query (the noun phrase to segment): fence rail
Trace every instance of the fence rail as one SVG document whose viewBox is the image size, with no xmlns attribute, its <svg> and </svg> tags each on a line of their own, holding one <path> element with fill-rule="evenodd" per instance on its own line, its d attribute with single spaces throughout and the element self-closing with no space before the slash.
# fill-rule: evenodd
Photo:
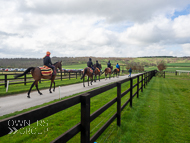
<svg viewBox="0 0 190 143">
<path fill-rule="evenodd" d="M 120 126 L 121 122 L 121 112 L 129 102 L 131 107 L 132 107 L 132 100 L 137 94 L 138 99 L 139 91 L 143 92 L 143 89 L 155 74 L 156 71 L 151 71 L 145 73 L 139 74 L 135 76 L 103 87 L 81 94 L 77 96 L 66 99 L 37 109 L 8 118 L 1 120 L 0 121 L 0 137 L 5 135 L 9 133 L 10 131 L 8 127 L 8 122 L 11 120 L 30 120 L 30 124 L 38 121 L 36 120 L 40 120 L 54 114 L 58 112 L 66 109 L 80 103 L 81 105 L 81 122 L 77 124 L 67 131 L 52 141 L 52 143 L 57 142 L 55 143 L 62 142 L 66 142 L 76 135 L 77 133 L 81 132 L 81 142 L 84 143 L 93 143 L 117 117 L 117 125 Z M 99 94 L 111 89 L 117 87 L 117 96 L 112 100 L 96 111 L 94 113 L 90 114 L 90 98 L 91 98 Z M 91 122 L 110 107 L 115 103 L 117 103 L 117 111 L 90 139 L 90 122 Z M 125 91 L 121 94 L 121 84 L 126 82 L 130 82 L 130 88 Z M 127 94 L 130 92 L 130 97 L 121 107 L 121 98 Z M 137 84 L 133 85 L 133 80 L 136 79 L 137 77 Z M 137 91 L 133 94 L 133 89 L 137 87 Z M 16 129 L 18 129 L 23 128 L 21 126 L 17 126 Z M 140 77 L 142 79 L 139 81 Z"/>
<path fill-rule="evenodd" d="M 9 82 L 9 85 L 18 84 L 22 84 L 26 85 L 28 83 L 34 82 L 32 77 L 30 73 L 29 73 L 23 76 L 25 77 L 16 79 L 12 78 L 8 78 L 8 76 L 14 76 L 19 74 L 14 73 L 16 74 L 0 74 L 0 77 L 4 76 L 4 78 L 2 79 L 0 79 L 0 86 L 4 86 L 7 87 L 7 84 L 8 80 L 12 82 Z M 76 78 L 77 80 L 78 76 L 80 77 L 82 73 L 80 72 L 74 72 L 76 73 L 70 72 L 58 72 L 56 78 L 56 80 L 61 79 L 59 80 L 67 79 Z M 41 80 L 39 81 L 40 83 L 44 81 L 49 81 L 47 80 L 43 79 L 45 80 Z"/>
</svg>

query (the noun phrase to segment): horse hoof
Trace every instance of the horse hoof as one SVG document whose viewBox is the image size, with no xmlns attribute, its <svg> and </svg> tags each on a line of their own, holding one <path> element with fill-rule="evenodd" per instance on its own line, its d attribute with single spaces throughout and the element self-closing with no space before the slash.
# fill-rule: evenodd
<svg viewBox="0 0 190 143">
<path fill-rule="evenodd" d="M 29 94 L 27 97 L 30 98 Z"/>
<path fill-rule="evenodd" d="M 51 90 L 50 93 L 52 93 Z"/>
<path fill-rule="evenodd" d="M 55 92 L 55 89 L 52 91 Z"/>
<path fill-rule="evenodd" d="M 38 94 L 42 95 L 42 93 L 40 93 Z"/>
</svg>

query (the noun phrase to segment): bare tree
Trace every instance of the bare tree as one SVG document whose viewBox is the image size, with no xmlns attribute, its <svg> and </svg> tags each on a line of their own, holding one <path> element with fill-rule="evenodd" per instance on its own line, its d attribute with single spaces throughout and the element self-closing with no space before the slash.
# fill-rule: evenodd
<svg viewBox="0 0 190 143">
<path fill-rule="evenodd" d="M 160 63 L 159 62 L 157 67 L 159 71 L 164 71 L 162 70 L 166 69 L 166 65 L 165 61 L 162 60 Z"/>
</svg>

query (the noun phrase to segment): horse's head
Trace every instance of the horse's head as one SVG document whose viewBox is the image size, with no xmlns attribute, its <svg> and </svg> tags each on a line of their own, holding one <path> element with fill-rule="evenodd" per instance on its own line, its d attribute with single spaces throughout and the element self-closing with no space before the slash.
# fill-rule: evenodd
<svg viewBox="0 0 190 143">
<path fill-rule="evenodd" d="M 102 67 L 100 63 L 99 65 L 102 70 Z"/>
<path fill-rule="evenodd" d="M 53 64 L 57 70 L 58 67 L 61 72 L 62 70 L 62 66 L 61 62 L 63 61 L 59 61 L 54 64 Z"/>
</svg>

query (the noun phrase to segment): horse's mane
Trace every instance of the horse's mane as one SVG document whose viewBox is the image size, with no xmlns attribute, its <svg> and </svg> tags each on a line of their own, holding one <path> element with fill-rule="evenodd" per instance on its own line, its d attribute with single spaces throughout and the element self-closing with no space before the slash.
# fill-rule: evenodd
<svg viewBox="0 0 190 143">
<path fill-rule="evenodd" d="M 58 63 L 57 61 L 56 63 L 52 64 L 54 65 Z"/>
</svg>

